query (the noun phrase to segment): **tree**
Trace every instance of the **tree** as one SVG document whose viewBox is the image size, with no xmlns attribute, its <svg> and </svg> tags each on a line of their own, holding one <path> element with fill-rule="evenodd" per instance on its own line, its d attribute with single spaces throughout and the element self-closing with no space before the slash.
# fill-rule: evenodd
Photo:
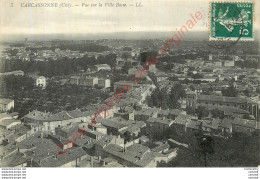
<svg viewBox="0 0 260 179">
<path fill-rule="evenodd" d="M 211 113 L 213 118 L 218 118 L 223 119 L 224 117 L 224 112 L 216 108 L 212 110 Z"/>
<path fill-rule="evenodd" d="M 133 67 L 128 63 L 125 63 L 123 67 L 122 68 L 122 72 L 126 74 L 128 74 L 128 70 Z"/>
<path fill-rule="evenodd" d="M 151 97 L 151 101 L 150 99 L 148 103 L 152 104 L 151 105 L 151 106 L 155 106 L 155 107 L 164 109 L 168 109 L 168 97 L 167 90 L 168 89 L 164 88 L 160 90 L 161 89 L 157 88 L 152 92 Z"/>
<path fill-rule="evenodd" d="M 251 90 L 247 88 L 247 90 L 246 88 L 243 92 L 245 96 L 250 97 L 250 93 L 253 92 Z"/>
<path fill-rule="evenodd" d="M 194 115 L 195 111 L 192 107 L 188 106 L 186 108 L 186 113 L 190 115 Z"/>
<path fill-rule="evenodd" d="M 174 76 L 170 76 L 172 77 L 169 77 L 169 81 L 178 81 L 178 77 Z"/>
<path fill-rule="evenodd" d="M 213 154 L 215 153 L 214 149 L 215 143 L 213 138 L 209 136 L 204 137 L 206 136 L 199 138 L 198 137 L 199 144 L 200 150 L 201 148 L 203 155 L 204 153 L 204 164 L 206 168 L 207 166 L 207 154 Z"/>
<path fill-rule="evenodd" d="M 185 91 L 182 87 L 180 83 L 176 84 L 171 90 L 169 96 L 169 107 L 172 109 L 176 109 L 180 108 L 179 98 L 180 99 L 181 99 L 185 97 L 186 95 Z"/>
<path fill-rule="evenodd" d="M 196 113 L 198 117 L 198 119 L 200 119 L 204 117 L 207 117 L 209 114 L 209 112 L 205 106 L 198 106 L 197 110 L 196 108 Z"/>
<path fill-rule="evenodd" d="M 232 85 L 227 88 L 222 90 L 223 97 L 224 96 L 233 97 L 237 97 L 238 96 L 238 92 L 234 86 Z"/>
</svg>

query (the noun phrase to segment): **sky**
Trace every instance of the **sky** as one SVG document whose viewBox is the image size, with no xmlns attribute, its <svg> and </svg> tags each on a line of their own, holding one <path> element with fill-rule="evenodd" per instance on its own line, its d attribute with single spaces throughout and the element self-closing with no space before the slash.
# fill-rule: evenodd
<svg viewBox="0 0 260 179">
<path fill-rule="evenodd" d="M 88 33 L 92 34 L 124 32 L 152 32 L 175 31 L 187 22 L 191 18 L 190 14 L 194 14 L 198 11 L 202 12 L 203 18 L 196 25 L 193 30 L 196 31 L 208 31 L 208 22 L 209 0 L 141 0 L 143 1 L 135 0 L 62 0 L 12 0 L 0 0 L 0 21 L 1 19 L 0 33 L 2 37 L 18 34 L 30 35 L 35 34 L 63 34 Z M 21 7 L 21 5 L 25 6 L 28 3 L 33 3 L 46 3 L 50 2 L 65 3 L 71 3 L 74 7 L 69 8 L 41 7 Z M 118 2 L 127 4 L 129 7 L 104 7 L 104 3 L 111 2 L 115 4 Z M 103 7 L 81 7 L 82 3 L 89 4 L 101 3 Z M 136 7 L 135 4 L 141 2 L 144 7 Z M 130 7 L 131 3 L 134 6 Z M 80 5 L 77 7 L 74 5 Z"/>
</svg>

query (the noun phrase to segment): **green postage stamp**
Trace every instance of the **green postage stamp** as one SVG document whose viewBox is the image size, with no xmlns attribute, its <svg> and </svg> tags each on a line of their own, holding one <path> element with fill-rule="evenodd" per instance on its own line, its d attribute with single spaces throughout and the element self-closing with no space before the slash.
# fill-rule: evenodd
<svg viewBox="0 0 260 179">
<path fill-rule="evenodd" d="M 210 21 L 210 40 L 220 40 L 224 41 L 233 40 L 252 40 L 254 39 L 253 34 L 253 22 L 254 14 L 253 8 L 254 10 L 254 4 L 249 2 L 211 2 L 210 5 L 209 19 Z"/>
</svg>

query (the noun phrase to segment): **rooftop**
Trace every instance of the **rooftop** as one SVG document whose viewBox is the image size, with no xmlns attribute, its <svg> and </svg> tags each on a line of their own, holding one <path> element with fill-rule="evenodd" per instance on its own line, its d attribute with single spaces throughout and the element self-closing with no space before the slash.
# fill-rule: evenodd
<svg viewBox="0 0 260 179">
<path fill-rule="evenodd" d="M 245 98 L 235 97 L 218 96 L 212 95 L 198 95 L 198 96 L 197 100 L 200 101 L 211 101 L 220 102 L 235 103 L 245 103 L 252 102 L 252 101 Z"/>
<path fill-rule="evenodd" d="M 15 101 L 13 99 L 1 98 L 0 99 L 0 104 L 6 105 L 12 102 L 13 101 Z"/>
</svg>

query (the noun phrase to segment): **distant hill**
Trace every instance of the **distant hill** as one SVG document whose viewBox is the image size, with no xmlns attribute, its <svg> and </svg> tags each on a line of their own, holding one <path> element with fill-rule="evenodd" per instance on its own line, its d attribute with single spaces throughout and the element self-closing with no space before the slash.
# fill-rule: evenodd
<svg viewBox="0 0 260 179">
<path fill-rule="evenodd" d="M 47 41 L 55 39 L 66 40 L 88 40 L 109 39 L 125 39 L 129 40 L 133 39 L 136 40 L 157 39 L 161 39 L 165 40 L 166 39 L 175 33 L 176 33 L 176 31 L 172 32 L 166 31 L 168 32 L 126 32 L 108 33 L 88 34 L 42 34 L 30 35 L 26 34 L 26 35 L 22 34 L 10 35 L 5 35 L 3 41 L 24 41 L 24 37 L 28 37 L 28 41 Z M 206 31 L 198 31 L 196 32 L 187 32 L 185 35 L 185 40 L 207 40 L 208 35 Z"/>
<path fill-rule="evenodd" d="M 155 39 L 159 39 L 166 40 L 177 32 L 176 31 L 170 32 L 171 31 L 159 32 L 148 32 L 144 31 L 146 32 L 126 32 L 108 33 L 104 33 L 92 34 L 88 33 L 76 34 L 42 34 L 30 35 L 26 34 L 9 35 L 5 35 L 3 41 L 24 41 L 24 37 L 28 37 L 28 41 L 49 41 L 54 39 L 67 40 L 89 40 L 110 39 L 121 39 L 132 40 L 130 39 L 138 40 Z M 185 35 L 182 39 L 182 40 L 193 41 L 193 40 L 198 41 L 207 41 L 208 39 L 208 31 L 190 31 L 185 33 Z M 254 34 L 256 40 L 259 36 L 259 31 L 255 31 Z"/>
</svg>

